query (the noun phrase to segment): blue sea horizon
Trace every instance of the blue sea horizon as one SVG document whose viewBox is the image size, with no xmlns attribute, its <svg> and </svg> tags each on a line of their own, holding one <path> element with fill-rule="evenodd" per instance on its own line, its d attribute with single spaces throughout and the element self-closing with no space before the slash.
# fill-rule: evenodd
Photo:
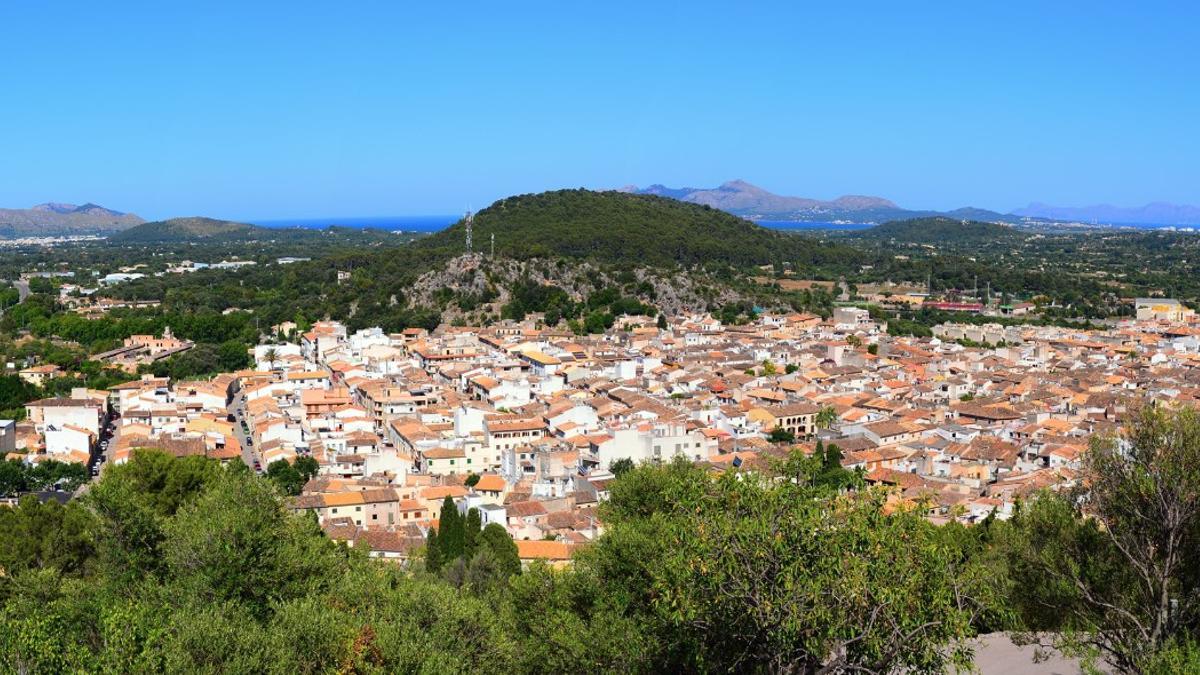
<svg viewBox="0 0 1200 675">
<path fill-rule="evenodd" d="M 378 229 L 390 231 L 423 232 L 434 232 L 444 229 L 462 218 L 458 215 L 431 215 L 423 216 L 336 217 L 252 220 L 251 224 L 273 228 L 325 229 L 332 226 L 337 226 L 358 229 Z M 757 224 L 774 229 L 793 230 L 857 230 L 869 228 L 873 224 L 778 221 L 757 221 Z"/>
</svg>

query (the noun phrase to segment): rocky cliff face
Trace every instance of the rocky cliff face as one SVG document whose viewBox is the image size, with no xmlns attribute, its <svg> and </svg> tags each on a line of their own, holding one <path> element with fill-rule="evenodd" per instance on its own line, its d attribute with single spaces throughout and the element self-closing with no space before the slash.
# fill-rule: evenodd
<svg viewBox="0 0 1200 675">
<path fill-rule="evenodd" d="M 625 295 L 635 297 L 671 316 L 690 311 L 706 311 L 726 304 L 746 300 L 743 296 L 727 287 L 690 272 L 670 273 L 652 268 L 640 268 L 622 275 L 586 262 L 551 261 L 536 259 L 520 261 L 509 259 L 490 259 L 478 254 L 460 256 L 449 261 L 442 268 L 428 272 L 418 278 L 409 291 L 409 299 L 413 305 L 442 308 L 446 322 L 461 318 L 469 322 L 485 314 L 498 315 L 501 307 L 510 300 L 510 289 L 522 279 L 563 288 L 575 301 L 581 302 L 594 292 L 607 288 L 618 288 Z M 478 297 L 494 293 L 494 298 L 488 305 L 465 311 L 456 303 L 457 298 L 469 296 Z"/>
</svg>

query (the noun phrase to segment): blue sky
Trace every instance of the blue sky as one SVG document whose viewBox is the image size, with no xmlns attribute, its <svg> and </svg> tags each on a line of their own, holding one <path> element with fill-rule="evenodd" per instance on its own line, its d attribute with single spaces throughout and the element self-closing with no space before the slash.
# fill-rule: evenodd
<svg viewBox="0 0 1200 675">
<path fill-rule="evenodd" d="M 549 2 L 475 3 L 293 2 L 224 3 L 0 2 L 0 206 L 21 207 L 48 200 L 93 201 L 150 217 L 199 214 L 244 219 L 456 213 L 509 194 L 561 187 L 614 187 L 632 183 L 707 186 L 739 177 L 779 193 L 830 199 L 845 193 L 880 195 L 912 208 L 987 207 L 1006 211 L 1036 199 L 1058 204 L 1200 202 L 1200 12 L 1193 3 L 1023 2 L 690 3 Z"/>
</svg>

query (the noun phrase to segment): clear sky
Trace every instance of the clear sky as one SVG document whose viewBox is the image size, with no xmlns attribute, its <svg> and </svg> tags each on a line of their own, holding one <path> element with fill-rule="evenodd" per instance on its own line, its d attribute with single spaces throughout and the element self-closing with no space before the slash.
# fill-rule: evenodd
<svg viewBox="0 0 1200 675">
<path fill-rule="evenodd" d="M 302 2 L 45 2 L 0 2 L 0 207 L 26 207 L 42 201 L 96 202 L 152 218 L 197 214 L 244 219 L 456 213 L 509 194 L 561 187 L 664 184 L 706 187 L 739 177 L 781 194 L 826 198 L 848 193 L 884 196 L 910 208 L 986 207 L 1006 211 L 1037 199 L 1055 204 L 1200 202 L 1200 8 L 1190 2 L 675 2 Z"/>
</svg>

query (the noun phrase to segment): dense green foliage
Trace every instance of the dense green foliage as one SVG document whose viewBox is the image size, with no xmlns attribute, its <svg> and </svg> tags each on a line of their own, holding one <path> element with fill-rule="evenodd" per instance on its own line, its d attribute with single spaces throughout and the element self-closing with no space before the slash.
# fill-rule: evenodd
<svg viewBox="0 0 1200 675">
<path fill-rule="evenodd" d="M 754 472 L 713 474 L 683 461 L 664 466 L 623 467 L 599 513 L 607 532 L 577 554 L 573 569 L 554 571 L 536 564 L 522 573 L 513 542 L 497 524 L 481 528 L 478 511 L 461 515 L 448 499 L 422 562 L 403 568 L 328 542 L 309 516 L 289 514 L 273 481 L 256 477 L 239 463 L 225 469 L 204 458 L 175 459 L 157 451 L 137 451 L 129 464 L 110 468 L 83 498 L 62 506 L 28 497 L 0 516 L 0 670 L 28 672 L 326 671 L 683 672 L 939 672 L 971 663 L 970 636 L 1007 628 L 1130 673 L 1187 673 L 1200 666 L 1200 559 L 1200 416 L 1145 409 L 1134 420 L 1122 442 L 1100 438 L 1086 461 L 1087 490 L 1038 495 L 1006 522 L 990 517 L 974 527 L 931 525 L 920 508 L 889 507 L 885 493 L 863 487 L 861 476 L 841 469 L 838 449 L 820 446 L 810 458 L 796 452 Z"/>
<path fill-rule="evenodd" d="M 983 244 L 1010 243 L 1031 236 L 1008 225 L 988 222 L 966 221 L 942 217 L 931 217 L 887 222 L 853 234 L 854 237 L 863 239 L 937 245 L 941 246 L 950 245 L 964 246 Z"/>
<path fill-rule="evenodd" d="M 1200 665 L 1200 415 L 1188 408 L 1175 413 L 1147 408 L 1138 412 L 1125 438 L 1096 438 L 1086 459 L 1087 486 L 1062 494 L 1041 496 L 1012 520 L 1006 548 L 1012 575 L 1037 593 L 1014 593 L 1014 602 L 1031 630 L 1049 631 L 1061 649 L 1092 659 L 1102 659 L 1125 672 L 1196 672 Z"/>
<path fill-rule="evenodd" d="M 291 496 L 298 495 L 309 480 L 316 476 L 319 470 L 319 464 L 310 456 L 302 456 L 296 458 L 294 462 L 289 462 L 285 459 L 280 459 L 273 462 L 267 467 L 266 476 L 276 484 L 283 494 Z"/>
<path fill-rule="evenodd" d="M 29 492 L 57 489 L 68 492 L 74 491 L 87 480 L 87 469 L 81 464 L 60 462 L 56 460 L 46 460 L 33 465 L 17 460 L 0 460 L 0 497 L 17 495 Z"/>
<path fill-rule="evenodd" d="M 479 514 L 446 508 L 434 546 L 446 552 L 437 574 L 368 560 L 361 552 L 330 544 L 307 516 L 289 515 L 273 485 L 237 465 L 225 470 L 202 458 L 175 459 L 153 451 L 138 451 L 129 464 L 110 468 L 84 499 L 63 507 L 26 500 L 0 520 L 0 668 L 25 672 L 100 671 L 318 672 L 330 670 L 452 672 L 483 669 L 511 672 L 768 670 L 787 664 L 868 664 L 931 669 L 969 657 L 956 640 L 970 634 L 979 612 L 954 605 L 965 593 L 987 602 L 986 571 L 968 560 L 955 532 L 931 527 L 916 512 L 885 516 L 875 496 L 842 496 L 819 478 L 819 465 L 798 457 L 787 468 L 797 480 L 714 479 L 686 464 L 631 469 L 618 481 L 602 515 L 611 529 L 566 572 L 535 566 L 520 574 L 515 545 L 499 525 L 479 529 Z M 886 606 L 888 623 L 871 628 L 863 613 Z M 862 550 L 853 570 L 843 569 L 839 551 Z M 746 612 L 753 602 L 770 604 L 768 613 Z"/>
<path fill-rule="evenodd" d="M 425 554 L 426 569 L 432 572 L 443 572 L 446 578 L 461 585 L 468 580 L 474 580 L 475 585 L 494 586 L 501 580 L 520 573 L 521 565 L 516 546 L 504 528 L 494 522 L 483 528 L 481 514 L 473 507 L 464 515 L 459 513 L 452 499 L 445 497 L 437 529 L 429 530 Z"/>
</svg>

